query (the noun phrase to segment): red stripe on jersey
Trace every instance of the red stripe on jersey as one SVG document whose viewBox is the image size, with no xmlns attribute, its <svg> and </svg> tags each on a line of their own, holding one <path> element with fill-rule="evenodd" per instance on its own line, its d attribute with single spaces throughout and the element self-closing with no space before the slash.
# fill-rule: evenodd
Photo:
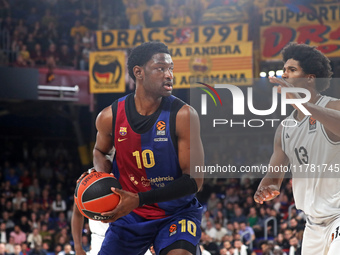
<svg viewBox="0 0 340 255">
<path fill-rule="evenodd" d="M 122 189 L 133 193 L 144 192 L 151 190 L 150 184 L 148 180 L 145 168 L 143 165 L 141 140 L 141 136 L 133 131 L 127 120 L 125 109 L 125 100 L 118 103 L 115 127 L 115 136 L 116 160 L 119 171 L 119 181 L 122 186 Z M 157 204 L 156 204 L 146 206 L 137 208 L 133 211 L 142 217 L 149 219 L 157 219 L 166 217 L 164 209 L 159 208 Z"/>
</svg>

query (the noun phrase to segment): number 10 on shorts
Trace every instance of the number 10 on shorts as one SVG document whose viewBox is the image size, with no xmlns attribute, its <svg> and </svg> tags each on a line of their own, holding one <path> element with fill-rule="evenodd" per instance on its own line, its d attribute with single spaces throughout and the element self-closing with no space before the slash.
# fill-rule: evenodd
<svg viewBox="0 0 340 255">
<path fill-rule="evenodd" d="M 181 232 L 188 232 L 195 237 L 196 237 L 196 232 L 197 228 L 195 223 L 189 220 L 184 219 L 178 222 L 181 226 Z"/>
</svg>

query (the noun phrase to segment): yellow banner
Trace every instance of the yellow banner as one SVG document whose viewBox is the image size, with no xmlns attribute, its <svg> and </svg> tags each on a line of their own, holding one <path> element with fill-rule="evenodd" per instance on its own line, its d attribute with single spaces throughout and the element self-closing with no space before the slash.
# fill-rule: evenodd
<svg viewBox="0 0 340 255">
<path fill-rule="evenodd" d="M 340 21 L 340 6 L 337 2 L 332 4 L 313 4 L 305 6 L 302 6 L 294 11 L 286 7 L 275 7 L 265 8 L 262 15 L 261 22 L 261 26 L 267 26 L 284 25 L 297 23 L 314 24 L 320 24 L 326 22 L 333 22 Z"/>
<path fill-rule="evenodd" d="M 90 89 L 90 93 L 125 93 L 125 52 L 121 51 L 108 51 L 106 52 L 91 52 L 89 59 L 89 71 Z"/>
<path fill-rule="evenodd" d="M 140 30 L 120 30 L 100 31 L 96 31 L 97 43 L 98 50 L 107 50 L 121 48 L 132 48 L 144 42 L 153 41 L 159 41 L 163 42 L 169 46 L 181 44 L 193 44 L 197 43 L 206 44 L 221 43 L 240 42 L 244 42 L 248 41 L 248 24 L 225 24 L 227 25 L 196 26 L 181 28 L 172 27 L 160 28 L 148 28 Z"/>
<path fill-rule="evenodd" d="M 340 57 L 340 22 L 330 22 L 332 23 L 316 24 L 296 24 L 281 26 L 261 26 L 261 56 L 262 60 L 266 60 L 281 59 L 280 52 L 290 41 L 301 43 L 305 43 L 316 47 L 328 57 Z"/>
<path fill-rule="evenodd" d="M 222 84 L 226 83 L 236 85 L 251 85 L 251 78 L 253 77 L 252 66 L 252 42 L 241 42 L 240 43 L 201 45 L 197 44 L 184 46 L 175 46 L 169 47 L 174 64 L 174 88 L 190 88 L 190 84 L 194 84 L 197 82 L 202 82 L 210 84 L 214 84 L 218 83 Z"/>
</svg>

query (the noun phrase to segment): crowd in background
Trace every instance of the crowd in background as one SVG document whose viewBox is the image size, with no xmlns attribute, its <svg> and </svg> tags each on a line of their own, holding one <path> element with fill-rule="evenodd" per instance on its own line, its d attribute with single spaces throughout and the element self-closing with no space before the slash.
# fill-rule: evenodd
<svg viewBox="0 0 340 255">
<path fill-rule="evenodd" d="M 98 28 L 98 12 L 96 2 L 88 0 L 80 1 L 76 0 L 48 1 L 39 0 L 35 1 L 25 0 L 0 0 L 0 61 L 2 65 L 8 65 L 18 67 L 38 67 L 52 65 L 64 68 L 71 68 L 84 70 L 88 68 L 88 60 L 89 52 L 94 49 L 94 45 L 92 32 Z"/>
</svg>

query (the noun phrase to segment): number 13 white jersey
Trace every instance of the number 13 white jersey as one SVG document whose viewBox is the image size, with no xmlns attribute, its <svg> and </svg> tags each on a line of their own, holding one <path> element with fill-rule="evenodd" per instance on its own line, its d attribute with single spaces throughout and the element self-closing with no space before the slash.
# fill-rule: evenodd
<svg viewBox="0 0 340 255">
<path fill-rule="evenodd" d="M 340 216 L 340 142 L 334 142 L 329 139 L 322 124 L 309 116 L 305 116 L 305 118 L 294 127 L 283 127 L 281 137 L 283 150 L 289 159 L 293 178 L 293 191 L 296 208 L 304 211 L 307 216 L 315 223 L 320 223 Z M 315 105 L 325 107 L 330 100 L 337 100 L 330 97 L 322 96 Z M 295 118 L 296 110 L 286 119 L 286 125 L 292 125 Z"/>
</svg>

